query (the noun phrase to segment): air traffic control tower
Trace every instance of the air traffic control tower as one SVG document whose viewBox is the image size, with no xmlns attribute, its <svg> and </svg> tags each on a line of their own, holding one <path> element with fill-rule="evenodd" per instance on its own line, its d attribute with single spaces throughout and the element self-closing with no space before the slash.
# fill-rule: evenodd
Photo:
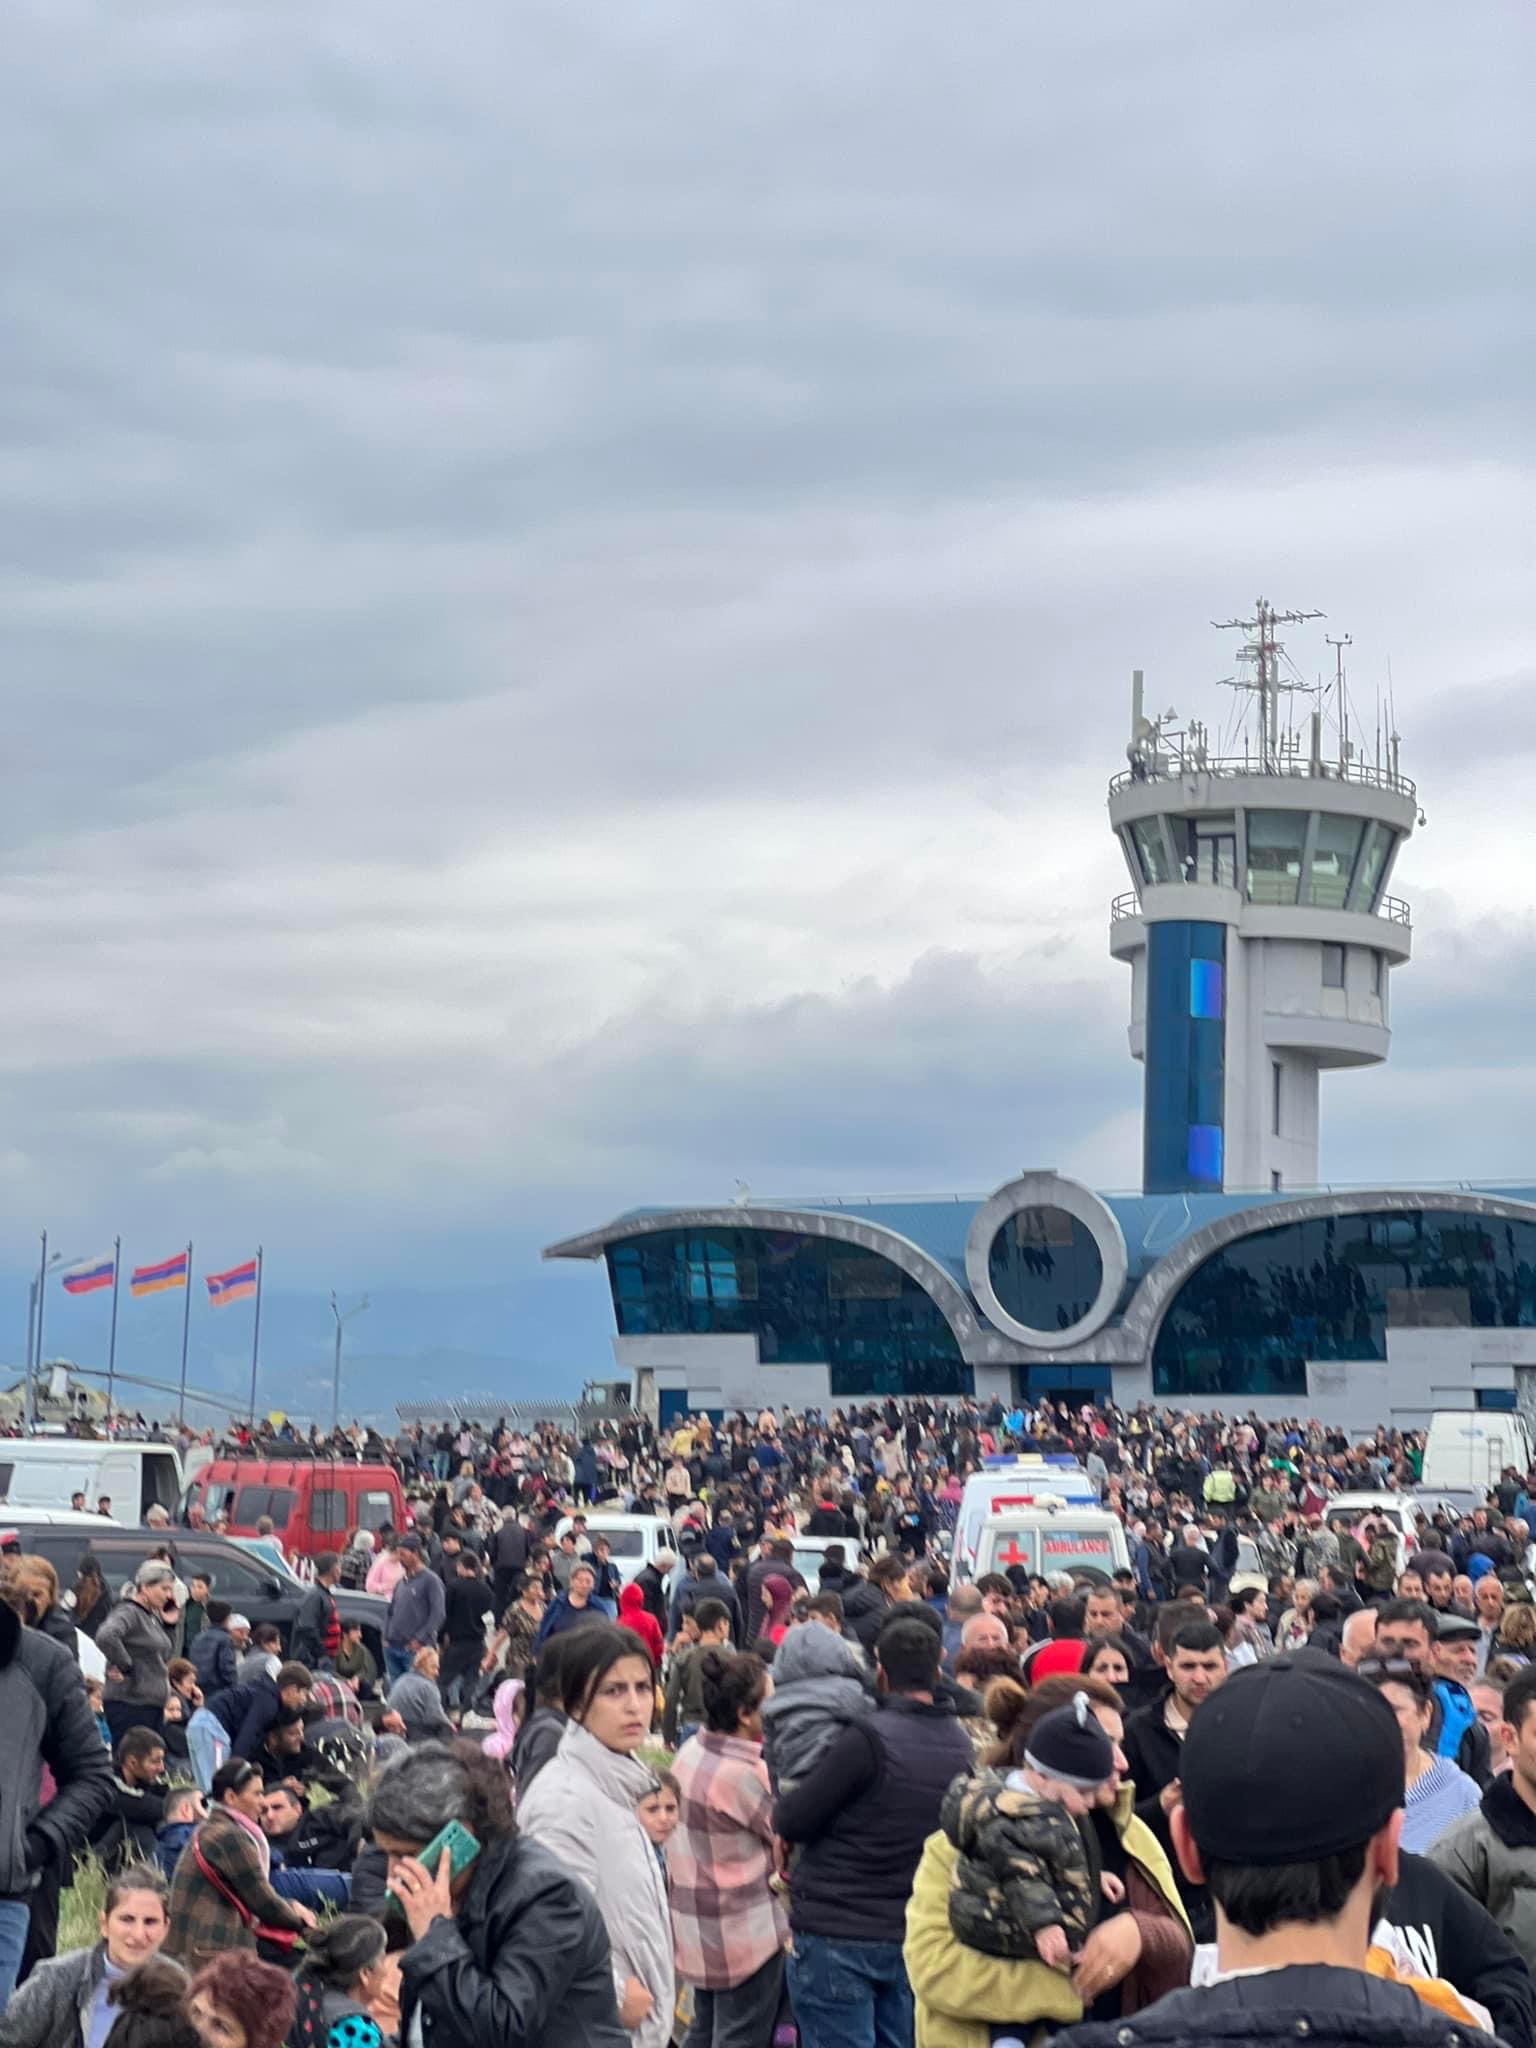
<svg viewBox="0 0 1536 2048">
<path fill-rule="evenodd" d="M 1241 752 L 1213 753 L 1205 726 L 1145 715 L 1142 672 L 1134 674 L 1129 766 L 1110 783 L 1109 812 L 1134 884 L 1112 907 L 1110 951 L 1133 968 L 1130 1051 L 1144 1066 L 1143 1183 L 1145 1192 L 1303 1189 L 1317 1184 L 1320 1073 L 1386 1060 L 1390 1044 L 1389 976 L 1412 952 L 1409 907 L 1387 894 L 1397 854 L 1421 817 L 1414 785 L 1398 772 L 1398 736 L 1377 724 L 1373 762 L 1354 736 L 1339 639 L 1333 679 L 1315 688 L 1303 682 L 1276 637 L 1276 628 L 1322 615 L 1280 611 L 1260 599 L 1253 619 L 1224 622 L 1244 634 L 1237 677 Z"/>
</svg>

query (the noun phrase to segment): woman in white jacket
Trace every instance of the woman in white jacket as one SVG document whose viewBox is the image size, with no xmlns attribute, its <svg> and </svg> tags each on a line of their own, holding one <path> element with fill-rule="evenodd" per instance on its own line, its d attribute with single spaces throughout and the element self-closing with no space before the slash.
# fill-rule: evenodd
<svg viewBox="0 0 1536 2048">
<path fill-rule="evenodd" d="M 629 1630 L 594 1621 L 561 1638 L 562 1705 L 570 1723 L 554 1756 L 544 1765 L 516 1810 L 519 1831 L 552 1851 L 594 1894 L 610 1938 L 621 2021 L 630 2029 L 637 2048 L 666 2048 L 671 2039 L 675 1998 L 672 1933 L 665 1881 L 654 1850 L 636 1814 L 637 1802 L 657 1786 L 653 1772 L 633 1754 L 650 1732 L 655 1696 L 654 1673 L 648 1653 Z"/>
</svg>

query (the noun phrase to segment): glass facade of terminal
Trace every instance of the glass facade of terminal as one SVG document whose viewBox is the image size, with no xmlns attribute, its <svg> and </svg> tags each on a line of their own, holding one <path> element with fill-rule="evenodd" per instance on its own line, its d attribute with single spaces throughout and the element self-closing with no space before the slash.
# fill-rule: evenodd
<svg viewBox="0 0 1536 2048">
<path fill-rule="evenodd" d="M 1307 1395 L 1307 1361 L 1386 1360 L 1388 1327 L 1536 1327 L 1536 1224 L 1427 1210 L 1319 1218 L 1251 1233 L 1208 1259 L 1183 1283 L 1165 1314 L 1153 1351 L 1153 1386 L 1159 1396 Z"/>
<path fill-rule="evenodd" d="M 944 1315 L 924 1289 L 887 1259 L 857 1246 L 827 1238 L 753 1230 L 714 1229 L 706 1232 L 669 1231 L 643 1234 L 609 1246 L 606 1256 L 619 1335 L 753 1334 L 763 1364 L 826 1364 L 833 1396 L 856 1393 L 954 1395 L 972 1391 L 973 1379 Z"/>
</svg>

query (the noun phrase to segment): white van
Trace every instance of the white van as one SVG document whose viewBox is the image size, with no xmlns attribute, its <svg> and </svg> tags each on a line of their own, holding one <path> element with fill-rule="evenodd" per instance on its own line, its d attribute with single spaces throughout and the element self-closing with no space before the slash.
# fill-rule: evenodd
<svg viewBox="0 0 1536 2048">
<path fill-rule="evenodd" d="M 1100 1507 L 1097 1493 L 1086 1471 L 1079 1466 L 1050 1464 L 1040 1457 L 1026 1457 L 1010 1461 L 993 1461 L 967 1479 L 956 1518 L 952 1550 L 952 1570 L 959 1579 L 973 1578 L 986 1568 L 975 1565 L 981 1526 L 989 1518 L 1028 1510 L 1039 1503 L 1067 1501 L 1094 1509 Z"/>
<path fill-rule="evenodd" d="M 602 1534 L 608 1541 L 611 1561 L 622 1583 L 628 1584 L 665 1549 L 677 1554 L 677 1539 L 670 1522 L 664 1518 L 593 1509 L 581 1511 L 585 1517 L 588 1538 Z M 556 1525 L 556 1540 L 572 1527 L 572 1518 L 566 1515 Z"/>
<path fill-rule="evenodd" d="M 68 1509 L 73 1494 L 84 1494 L 88 1510 L 94 1510 L 103 1496 L 110 1500 L 112 1519 L 131 1526 L 141 1524 L 149 1508 L 158 1504 L 174 1515 L 184 1485 L 177 1451 L 168 1444 L 47 1437 L 0 1438 L 0 1502 L 15 1508 Z"/>
<path fill-rule="evenodd" d="M 986 1518 L 978 1533 L 973 1565 L 967 1569 L 956 1568 L 956 1580 L 1019 1568 L 1045 1576 L 1061 1572 L 1070 1573 L 1079 1584 L 1108 1584 L 1114 1571 L 1129 1569 L 1129 1554 L 1123 1526 L 1112 1513 L 1059 1500 Z"/>
<path fill-rule="evenodd" d="M 1532 1465 L 1531 1433 L 1524 1417 L 1515 1411 L 1471 1410 L 1440 1410 L 1431 1414 L 1418 1492 L 1423 1496 L 1444 1489 L 1476 1492 L 1480 1503 L 1500 1481 L 1505 1466 L 1513 1466 L 1523 1478 Z"/>
</svg>

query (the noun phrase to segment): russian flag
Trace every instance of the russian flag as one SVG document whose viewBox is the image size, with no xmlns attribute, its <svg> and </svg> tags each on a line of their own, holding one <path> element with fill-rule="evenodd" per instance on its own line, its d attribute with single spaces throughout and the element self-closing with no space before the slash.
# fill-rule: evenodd
<svg viewBox="0 0 1536 2048">
<path fill-rule="evenodd" d="M 71 1295 L 82 1295 L 113 1287 L 116 1278 L 115 1255 L 108 1255 L 102 1259 L 80 1263 L 66 1270 L 61 1276 L 64 1291 Z"/>
<path fill-rule="evenodd" d="M 206 1283 L 210 1304 L 215 1307 L 255 1295 L 257 1287 L 258 1261 L 253 1258 L 243 1264 L 220 1274 L 206 1275 Z"/>
<path fill-rule="evenodd" d="M 189 1274 L 189 1252 L 184 1250 L 173 1258 L 159 1263 L 134 1269 L 131 1274 L 130 1291 L 135 1298 L 161 1291 L 187 1287 Z"/>
</svg>

